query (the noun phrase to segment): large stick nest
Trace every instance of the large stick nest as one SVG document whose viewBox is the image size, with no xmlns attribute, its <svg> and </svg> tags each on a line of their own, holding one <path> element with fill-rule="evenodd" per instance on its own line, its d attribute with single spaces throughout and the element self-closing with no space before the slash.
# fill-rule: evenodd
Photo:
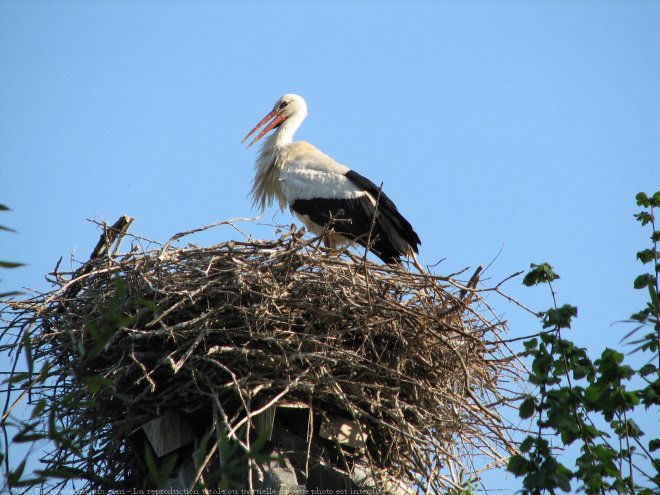
<svg viewBox="0 0 660 495">
<path fill-rule="evenodd" d="M 366 451 L 343 450 L 340 465 L 358 457 L 370 467 L 377 481 L 396 479 L 423 490 L 436 491 L 452 483 L 446 470 L 473 472 L 475 456 L 500 463 L 507 452 L 506 433 L 495 408 L 503 402 L 502 384 L 514 375 L 507 350 L 499 336 L 504 326 L 489 310 L 475 288 L 476 276 L 471 283 L 374 264 L 351 252 L 331 253 L 292 230 L 273 241 L 231 241 L 208 247 L 173 248 L 170 244 L 144 250 L 137 236 L 129 252 L 119 252 L 106 237 L 89 261 L 73 272 L 54 272 L 55 290 L 33 300 L 24 312 L 23 324 L 37 323 L 31 334 L 34 362 L 48 362 L 57 385 L 33 393 L 54 403 L 66 396 L 91 407 L 60 407 L 55 419 L 62 428 L 75 425 L 87 446 L 81 457 L 63 442 L 46 458 L 51 466 L 65 465 L 79 469 L 90 490 L 144 485 L 145 471 L 127 444 L 128 436 L 150 419 L 169 411 L 192 411 L 204 404 L 214 404 L 229 435 L 238 435 L 238 425 L 249 426 L 254 411 L 273 401 L 297 401 L 324 415 L 340 416 L 356 421 L 367 440 Z"/>
</svg>

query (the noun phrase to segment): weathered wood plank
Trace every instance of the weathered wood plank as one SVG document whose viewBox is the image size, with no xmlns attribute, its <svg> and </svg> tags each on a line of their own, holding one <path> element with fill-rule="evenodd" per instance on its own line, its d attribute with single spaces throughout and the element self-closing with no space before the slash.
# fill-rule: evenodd
<svg viewBox="0 0 660 495">
<path fill-rule="evenodd" d="M 159 417 L 143 425 L 142 428 L 157 456 L 161 457 L 195 440 L 194 434 L 186 418 L 177 413 L 171 413 Z"/>
<path fill-rule="evenodd" d="M 323 418 L 319 434 L 320 437 L 357 449 L 362 449 L 366 448 L 367 434 L 360 431 L 359 424 L 355 421 L 339 417 Z"/>
</svg>

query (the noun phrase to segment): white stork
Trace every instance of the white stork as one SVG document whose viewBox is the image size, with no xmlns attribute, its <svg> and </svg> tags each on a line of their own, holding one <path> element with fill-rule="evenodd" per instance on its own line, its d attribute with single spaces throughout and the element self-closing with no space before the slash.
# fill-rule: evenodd
<svg viewBox="0 0 660 495">
<path fill-rule="evenodd" d="M 387 264 L 397 263 L 402 255 L 411 256 L 416 267 L 423 272 L 415 256 L 421 241 L 409 222 L 401 215 L 394 204 L 381 189 L 368 179 L 332 159 L 307 142 L 293 142 L 293 136 L 307 115 L 307 107 L 303 98 L 294 94 L 286 94 L 277 101 L 272 111 L 253 128 L 243 140 L 244 142 L 257 131 L 266 125 L 248 146 L 254 144 L 272 130 L 277 129 L 264 143 L 256 164 L 256 173 L 252 188 L 253 203 L 263 211 L 276 198 L 282 210 L 287 203 L 293 214 L 303 222 L 309 230 L 318 235 L 326 234 L 324 238 L 326 246 L 333 247 L 353 240 L 366 247 Z"/>
</svg>

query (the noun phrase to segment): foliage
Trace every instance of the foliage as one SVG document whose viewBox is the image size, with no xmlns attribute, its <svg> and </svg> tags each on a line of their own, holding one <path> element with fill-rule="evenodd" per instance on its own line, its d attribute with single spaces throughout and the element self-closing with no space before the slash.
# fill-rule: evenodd
<svg viewBox="0 0 660 495">
<path fill-rule="evenodd" d="M 16 268 L 24 265 L 22 263 L 7 261 L 0 260 L 0 268 Z M 0 298 L 8 297 L 10 296 L 20 294 L 17 292 L 13 291 L 11 292 L 3 292 L 5 293 L 0 292 Z M 0 231 L 11 232 L 15 232 L 14 230 L 6 226 L 0 225 Z M 0 211 L 6 212 L 11 210 L 5 205 L 0 203 Z"/>
<path fill-rule="evenodd" d="M 536 431 L 528 435 L 519 446 L 520 453 L 511 457 L 507 470 L 523 478 L 522 494 L 567 492 L 571 490 L 571 481 L 575 481 L 578 490 L 591 494 L 611 492 L 645 494 L 657 493 L 660 488 L 660 460 L 656 457 L 660 446 L 660 431 L 643 432 L 634 419 L 642 407 L 657 415 L 660 410 L 660 366 L 658 348 L 660 336 L 659 262 L 658 245 L 660 234 L 655 224 L 654 210 L 660 206 L 660 191 L 651 196 L 641 193 L 637 195 L 637 204 L 644 209 L 635 216 L 642 226 L 651 226 L 651 246 L 637 253 L 637 258 L 645 265 L 650 265 L 650 270 L 634 279 L 634 289 L 648 291 L 648 302 L 642 310 L 630 318 L 637 326 L 625 337 L 629 340 L 639 333 L 644 334 L 633 341 L 635 351 L 649 358 L 637 369 L 626 363 L 624 354 L 608 347 L 593 362 L 585 349 L 562 337 L 562 330 L 570 327 L 572 321 L 577 315 L 577 307 L 566 305 L 552 308 L 540 314 L 545 332 L 525 343 L 525 355 L 531 358 L 530 382 L 538 388 L 538 394 L 525 396 L 518 409 L 521 419 L 535 417 Z M 546 262 L 532 267 L 522 282 L 527 285 L 548 284 L 554 296 L 551 283 L 559 277 Z M 558 438 L 562 446 L 578 444 L 580 453 L 572 470 L 559 461 L 561 452 L 550 444 Z"/>
</svg>

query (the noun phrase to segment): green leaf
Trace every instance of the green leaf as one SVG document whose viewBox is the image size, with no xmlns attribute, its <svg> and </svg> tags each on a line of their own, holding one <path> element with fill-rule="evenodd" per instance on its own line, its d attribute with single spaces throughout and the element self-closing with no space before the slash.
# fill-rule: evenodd
<svg viewBox="0 0 660 495">
<path fill-rule="evenodd" d="M 515 454 L 510 458 L 508 463 L 507 470 L 512 473 L 516 476 L 521 476 L 525 474 L 529 471 L 530 464 L 528 460 L 524 457 L 518 454 Z"/>
<path fill-rule="evenodd" d="M 31 338 L 29 332 L 26 332 L 22 340 L 23 345 L 24 349 L 24 354 L 26 358 L 27 364 L 27 369 L 29 374 L 31 375 L 33 371 L 33 363 L 34 365 L 32 347 L 31 342 Z"/>
<path fill-rule="evenodd" d="M 36 470 L 35 473 L 44 479 L 52 478 L 65 479 L 72 479 L 84 477 L 87 473 L 86 471 L 76 468 L 69 467 L 65 466 L 60 466 L 58 467 L 52 468 L 44 470 Z"/>
<path fill-rule="evenodd" d="M 644 226 L 651 222 L 652 218 L 651 214 L 647 212 L 641 212 L 633 216 L 640 222 L 642 226 Z"/>
<path fill-rule="evenodd" d="M 643 432 L 637 423 L 633 419 L 628 419 L 622 423 L 620 430 L 614 430 L 622 437 L 629 436 L 633 438 L 639 438 L 643 433 Z"/>
<path fill-rule="evenodd" d="M 613 349 L 606 348 L 601 355 L 600 359 L 596 361 L 596 365 L 602 365 L 602 363 L 609 363 L 620 364 L 624 359 L 624 354 Z"/>
<path fill-rule="evenodd" d="M 656 291 L 655 287 L 655 283 L 648 285 L 649 291 L 649 297 L 651 301 L 651 307 L 649 312 L 653 311 L 653 309 L 657 308 L 654 312 L 657 316 L 660 309 L 660 306 L 659 295 Z"/>
<path fill-rule="evenodd" d="M 40 416 L 45 409 L 47 405 L 47 401 L 44 397 L 38 401 L 38 402 L 33 409 L 30 418 L 31 419 L 38 418 L 36 417 Z"/>
<path fill-rule="evenodd" d="M 636 195 L 637 206 L 641 206 L 647 208 L 649 207 L 649 199 L 645 192 L 641 192 Z"/>
<path fill-rule="evenodd" d="M 33 376 L 29 373 L 24 372 L 20 372 L 18 373 L 14 373 L 10 378 L 6 379 L 4 383 L 14 384 L 15 383 L 24 382 L 29 381 L 32 377 Z"/>
<path fill-rule="evenodd" d="M 161 468 L 159 471 L 159 477 L 156 481 L 156 484 L 159 488 L 164 485 L 164 484 L 174 471 L 178 458 L 178 452 L 174 452 L 169 454 L 165 458 L 163 463 L 161 460 Z"/>
<path fill-rule="evenodd" d="M 43 383 L 50 376 L 50 371 L 52 366 L 49 362 L 45 362 L 43 365 L 41 370 L 36 380 L 37 383 Z"/>
<path fill-rule="evenodd" d="M 630 318 L 637 321 L 641 322 L 645 322 L 648 319 L 649 313 L 647 310 L 643 310 L 636 313 L 632 314 Z M 640 328 L 642 327 L 637 327 Z"/>
<path fill-rule="evenodd" d="M 265 443 L 269 440 L 270 432 L 265 431 L 256 438 L 250 447 L 249 456 L 254 458 L 255 455 L 259 453 Z"/>
<path fill-rule="evenodd" d="M 103 351 L 106 345 L 109 341 L 112 335 L 113 334 L 107 333 L 103 335 L 102 334 L 102 338 L 97 340 L 94 345 L 90 350 L 87 356 L 87 360 L 92 360 L 99 356 Z"/>
<path fill-rule="evenodd" d="M 557 469 L 556 480 L 557 485 L 562 491 L 567 492 L 571 492 L 570 477 L 572 474 L 568 469 L 564 467 L 564 469 Z"/>
<path fill-rule="evenodd" d="M 42 440 L 46 439 L 47 435 L 39 433 L 34 433 L 30 434 L 26 433 L 27 434 L 18 434 L 13 437 L 12 442 L 16 444 L 23 443 L 31 443 Z"/>
<path fill-rule="evenodd" d="M 650 202 L 651 202 L 651 206 L 656 207 L 660 206 L 660 191 L 658 191 L 654 193 L 652 198 Z"/>
<path fill-rule="evenodd" d="M 148 469 L 149 475 L 155 485 L 159 487 L 160 475 L 156 461 L 155 456 L 149 443 L 145 439 L 145 463 Z"/>
<path fill-rule="evenodd" d="M 653 374 L 657 372 L 657 367 L 653 364 L 650 363 L 643 366 L 638 370 L 638 374 L 641 376 L 647 376 L 651 374 Z"/>
<path fill-rule="evenodd" d="M 534 397 L 529 396 L 524 399 L 519 408 L 519 415 L 522 419 L 526 419 L 530 417 L 535 413 L 536 407 L 536 402 Z"/>
<path fill-rule="evenodd" d="M 0 293 L 0 299 L 20 295 L 23 293 L 19 291 L 12 291 L 10 292 Z"/>
<path fill-rule="evenodd" d="M 11 211 L 11 209 L 5 205 L 4 204 L 0 204 L 0 211 Z"/>
<path fill-rule="evenodd" d="M 524 342 L 524 346 L 526 350 L 526 351 L 530 351 L 536 349 L 538 345 L 538 339 L 534 338 Z"/>
<path fill-rule="evenodd" d="M 559 275 L 554 272 L 551 265 L 545 262 L 537 265 L 533 263 L 530 266 L 531 269 L 525 276 L 522 283 L 527 286 L 533 286 L 542 283 L 548 283 L 560 278 Z"/>
<path fill-rule="evenodd" d="M 26 464 L 26 460 L 23 460 L 16 469 L 10 470 L 7 474 L 7 483 L 9 487 L 17 486 L 21 478 Z"/>
<path fill-rule="evenodd" d="M 534 438 L 529 436 L 527 436 L 520 444 L 518 449 L 522 452 L 529 452 L 531 449 L 534 443 Z"/>
<path fill-rule="evenodd" d="M 157 311 L 157 306 L 155 302 L 154 301 L 142 298 L 139 298 L 137 302 L 141 305 L 155 312 Z"/>
<path fill-rule="evenodd" d="M 543 328 L 549 328 L 553 327 L 562 328 L 569 328 L 573 317 L 577 317 L 577 307 L 566 304 L 558 308 L 552 308 L 542 314 L 542 315 L 544 321 Z"/>
<path fill-rule="evenodd" d="M 4 261 L 0 261 L 0 267 L 5 268 L 16 268 L 21 267 L 26 265 L 22 263 Z"/>
<path fill-rule="evenodd" d="M 657 258 L 656 257 L 657 253 L 652 249 L 646 249 L 637 253 L 637 259 L 638 259 L 644 264 L 648 263 L 652 261 Z"/>
<path fill-rule="evenodd" d="M 204 434 L 200 441 L 197 449 L 193 453 L 193 457 L 194 465 L 197 469 L 201 466 L 207 454 L 207 448 L 208 442 L 214 430 L 212 428 Z"/>
<path fill-rule="evenodd" d="M 649 274 L 644 274 L 637 276 L 634 282 L 634 288 L 637 289 L 642 289 L 650 285 L 654 284 L 654 280 L 655 281 L 653 276 Z"/>
<path fill-rule="evenodd" d="M 591 371 L 589 367 L 578 364 L 575 364 L 572 369 L 574 379 L 579 380 L 583 378 L 588 375 Z"/>
<path fill-rule="evenodd" d="M 81 380 L 91 394 L 96 394 L 101 390 L 107 387 L 111 387 L 113 381 L 101 375 L 93 375 L 91 376 L 83 377 Z"/>
<path fill-rule="evenodd" d="M 12 442 L 15 443 L 21 443 L 32 442 L 46 438 L 45 434 L 38 433 L 34 433 L 35 428 L 39 425 L 39 422 L 34 422 L 32 423 L 28 422 L 23 424 L 23 428 L 13 437 Z"/>
</svg>

